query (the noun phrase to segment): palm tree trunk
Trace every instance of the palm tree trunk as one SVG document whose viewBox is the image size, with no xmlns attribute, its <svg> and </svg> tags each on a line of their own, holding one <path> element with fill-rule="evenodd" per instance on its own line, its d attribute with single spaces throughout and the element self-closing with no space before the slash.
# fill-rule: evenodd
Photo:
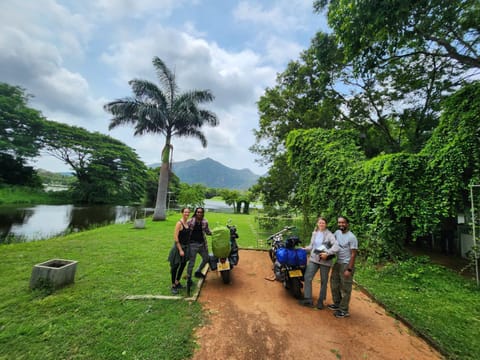
<svg viewBox="0 0 480 360">
<path fill-rule="evenodd" d="M 166 220 L 166 205 L 168 188 L 169 176 L 170 169 L 169 167 L 170 142 L 168 138 L 162 152 L 162 162 L 159 177 L 156 202 L 154 213 L 152 219 L 154 221 L 162 221 Z"/>
</svg>

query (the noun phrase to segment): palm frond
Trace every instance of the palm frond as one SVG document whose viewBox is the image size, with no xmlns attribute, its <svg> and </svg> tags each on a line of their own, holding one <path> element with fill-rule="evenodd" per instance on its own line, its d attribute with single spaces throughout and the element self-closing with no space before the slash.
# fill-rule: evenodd
<svg viewBox="0 0 480 360">
<path fill-rule="evenodd" d="M 193 91 L 188 91 L 183 93 L 177 97 L 176 102 L 190 101 L 196 104 L 199 104 L 213 101 L 215 97 L 214 96 L 210 90 L 191 90 Z"/>
<path fill-rule="evenodd" d="M 149 81 L 144 80 L 140 79 L 134 79 L 129 81 L 129 85 L 130 85 L 135 96 L 139 101 L 146 102 L 152 102 L 157 104 L 161 107 L 167 107 L 167 100 L 164 93 L 159 89 L 157 85 Z"/>
<path fill-rule="evenodd" d="M 131 123 L 134 124 L 137 120 L 137 114 L 138 104 L 135 99 L 130 98 L 121 99 L 115 100 L 104 105 L 104 109 L 112 114 L 113 118 L 110 120 L 109 129 L 110 130 L 120 125 L 123 125 Z"/>
<path fill-rule="evenodd" d="M 156 71 L 157 77 L 159 78 L 160 82 L 165 88 L 167 98 L 169 98 L 169 104 L 173 103 L 173 100 L 177 94 L 178 90 L 175 79 L 175 75 L 165 64 L 159 57 L 154 57 L 152 61 Z"/>
<path fill-rule="evenodd" d="M 168 126 L 168 117 L 164 109 L 158 107 L 154 104 L 142 104 L 142 106 L 138 108 L 137 119 L 137 123 L 135 127 L 135 135 L 142 135 L 148 133 L 163 133 Z"/>
<path fill-rule="evenodd" d="M 200 109 L 199 111 L 199 115 L 208 125 L 213 126 L 213 127 L 218 125 L 219 123 L 219 121 L 216 115 L 216 114 L 211 111 L 204 109 Z"/>
<path fill-rule="evenodd" d="M 135 136 L 150 133 L 160 133 L 169 138 L 173 136 L 191 136 L 199 139 L 203 147 L 207 147 L 207 140 L 201 129 L 203 125 L 216 126 L 219 122 L 216 115 L 210 111 L 199 107 L 200 104 L 213 101 L 214 97 L 210 90 L 191 90 L 179 95 L 175 80 L 175 76 L 160 58 L 154 56 L 153 63 L 160 82 L 160 87 L 150 81 L 139 79 L 129 81 L 134 97 L 116 100 L 104 105 L 104 109 L 112 114 L 109 126 L 110 130 L 120 125 L 133 124 Z"/>
<path fill-rule="evenodd" d="M 201 143 L 202 147 L 207 147 L 207 140 L 203 132 L 198 129 L 192 128 L 188 128 L 190 129 L 185 129 L 185 131 L 181 133 L 178 132 L 174 135 L 181 137 L 194 137 L 198 139 Z"/>
</svg>

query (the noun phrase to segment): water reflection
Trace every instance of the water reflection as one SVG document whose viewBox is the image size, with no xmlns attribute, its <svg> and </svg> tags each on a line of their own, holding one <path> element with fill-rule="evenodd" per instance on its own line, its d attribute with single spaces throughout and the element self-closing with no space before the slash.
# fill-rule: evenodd
<svg viewBox="0 0 480 360">
<path fill-rule="evenodd" d="M 27 241 L 43 239 L 63 234 L 67 232 L 84 230 L 96 226 L 104 225 L 112 223 L 123 223 L 133 220 L 138 209 L 134 207 L 124 206 L 95 206 L 79 207 L 72 205 L 38 205 L 30 207 L 16 207 L 12 206 L 0 207 L 0 243 L 5 241 L 6 238 L 12 236 Z M 143 209 L 139 214 L 144 214 Z"/>
<path fill-rule="evenodd" d="M 15 240 L 28 241 L 43 239 L 68 233 L 87 229 L 98 226 L 114 223 L 123 223 L 134 220 L 136 212 L 139 218 L 153 214 L 153 209 L 148 209 L 126 206 L 86 206 L 62 205 L 37 205 L 33 206 L 0 206 L 0 243 L 9 242 L 12 236 Z M 205 200 L 205 208 L 210 211 L 233 212 L 233 207 L 226 205 L 224 201 L 209 200 Z"/>
</svg>

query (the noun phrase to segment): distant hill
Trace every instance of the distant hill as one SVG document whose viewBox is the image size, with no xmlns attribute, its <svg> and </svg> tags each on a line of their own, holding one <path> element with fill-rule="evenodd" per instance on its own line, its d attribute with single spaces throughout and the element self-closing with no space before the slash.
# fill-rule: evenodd
<svg viewBox="0 0 480 360">
<path fill-rule="evenodd" d="M 173 172 L 179 177 L 182 182 L 191 184 L 199 183 L 211 188 L 221 188 L 239 190 L 246 190 L 256 183 L 260 176 L 255 174 L 250 169 L 243 169 L 239 170 L 230 168 L 210 158 L 200 160 L 194 160 L 192 159 L 173 163 Z M 159 167 L 160 163 L 148 165 L 150 168 Z"/>
</svg>

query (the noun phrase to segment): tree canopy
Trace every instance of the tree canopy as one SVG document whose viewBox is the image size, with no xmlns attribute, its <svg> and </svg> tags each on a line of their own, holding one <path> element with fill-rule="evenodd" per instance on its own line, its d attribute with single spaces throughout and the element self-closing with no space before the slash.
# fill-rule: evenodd
<svg viewBox="0 0 480 360">
<path fill-rule="evenodd" d="M 345 51 L 347 58 L 360 60 L 364 69 L 378 66 L 385 62 L 393 59 L 422 54 L 447 58 L 455 62 L 464 69 L 480 68 L 480 44 L 479 40 L 480 32 L 480 8 L 478 0 L 452 0 L 448 1 L 440 0 L 361 0 L 357 1 L 333 0 L 315 0 L 314 7 L 317 12 L 326 10 L 329 24 Z"/>
<path fill-rule="evenodd" d="M 41 147 L 37 139 L 40 132 L 43 118 L 40 112 L 28 106 L 28 97 L 24 89 L 4 83 L 0 83 L 0 182 L 15 184 L 31 185 L 38 186 L 39 182 L 32 168 L 25 165 L 27 160 L 36 157 L 39 153 Z"/>
<path fill-rule="evenodd" d="M 92 133 L 82 128 L 46 120 L 44 124 L 41 142 L 45 152 L 69 165 L 72 169 L 77 179 L 74 192 L 76 201 L 87 203 L 122 203 L 141 202 L 144 197 L 146 177 L 146 167 L 133 150 L 121 142 L 106 135 L 96 132 Z"/>
<path fill-rule="evenodd" d="M 259 155 L 260 161 L 271 166 L 267 175 L 261 178 L 254 191 L 261 194 L 266 203 L 277 207 L 281 205 L 302 211 L 306 217 L 319 212 L 329 216 L 350 213 L 368 239 L 364 245 L 371 248 L 371 257 L 378 259 L 398 255 L 401 244 L 432 233 L 451 223 L 456 212 L 463 212 L 466 198 L 465 185 L 478 177 L 476 170 L 478 159 L 478 129 L 471 125 L 478 120 L 477 88 L 479 83 L 474 80 L 479 68 L 480 34 L 479 27 L 480 9 L 478 1 L 468 0 L 373 1 L 318 0 L 313 3 L 316 11 L 326 11 L 332 32 L 316 34 L 309 47 L 279 75 L 275 86 L 266 89 L 258 104 L 260 117 L 259 128 L 255 130 L 256 144 L 250 150 Z M 463 128 L 455 133 L 455 125 Z"/>
<path fill-rule="evenodd" d="M 113 116 L 108 127 L 111 129 L 121 125 L 134 125 L 134 135 L 142 135 L 148 133 L 161 134 L 165 136 L 165 141 L 162 154 L 157 195 L 153 220 L 166 220 L 166 207 L 169 177 L 172 146 L 171 141 L 173 136 L 184 137 L 194 137 L 200 140 L 203 147 L 207 146 L 207 140 L 201 129 L 205 125 L 215 126 L 219 123 L 216 115 L 211 111 L 201 108 L 200 104 L 213 101 L 214 97 L 210 90 L 192 90 L 180 94 L 175 75 L 159 57 L 153 57 L 153 64 L 161 87 L 149 81 L 138 79 L 134 79 L 129 82 L 133 92 L 133 96 L 108 102 L 104 107 Z"/>
</svg>

